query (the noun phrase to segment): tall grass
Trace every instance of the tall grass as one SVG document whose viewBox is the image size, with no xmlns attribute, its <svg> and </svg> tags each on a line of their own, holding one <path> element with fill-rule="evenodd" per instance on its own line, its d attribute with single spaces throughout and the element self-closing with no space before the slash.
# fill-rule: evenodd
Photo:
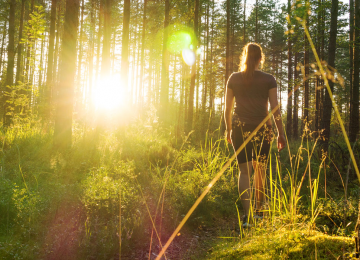
<svg viewBox="0 0 360 260">
<path fill-rule="evenodd" d="M 268 184 L 270 192 L 268 196 L 269 206 L 268 210 L 273 222 L 276 214 L 289 215 L 292 223 L 296 223 L 299 199 L 301 199 L 300 192 L 304 182 L 306 174 L 308 174 L 310 201 L 310 205 L 311 217 L 309 223 L 309 227 L 313 227 L 316 219 L 320 213 L 321 207 L 317 204 L 319 184 L 321 169 L 327 156 L 323 154 L 319 167 L 318 173 L 316 178 L 312 179 L 312 159 L 318 139 L 317 137 L 311 149 L 309 145 L 309 136 L 306 137 L 306 147 L 303 146 L 304 136 L 308 135 L 308 125 L 305 124 L 305 132 L 302 138 L 300 147 L 297 151 L 294 165 L 292 162 L 293 157 L 289 148 L 288 149 L 291 169 L 286 169 L 290 183 L 290 193 L 286 192 L 282 182 L 282 176 L 278 158 L 276 157 L 276 173 L 277 178 L 273 179 L 272 160 L 270 155 L 270 179 Z M 245 146 L 279 107 L 277 105 L 271 112 L 248 137 L 243 144 L 229 159 L 206 187 L 172 234 L 156 259 L 160 259 L 183 226 L 197 207 L 217 181 L 232 163 L 232 162 Z M 327 70 L 327 75 L 318 56 L 316 50 L 309 33 L 305 22 L 298 18 L 304 28 L 306 36 L 308 39 L 316 60 L 319 69 L 330 97 L 338 120 L 356 173 L 360 182 L 360 175 L 355 157 L 344 127 L 344 124 L 338 110 L 328 82 L 328 75 L 331 71 Z M 300 167 L 300 163 L 304 151 L 307 156 L 307 160 L 306 167 L 299 182 L 297 179 Z M 289 95 L 295 92 L 300 85 L 299 83 Z M 238 217 L 240 215 L 238 210 Z M 305 77 L 303 80 L 307 80 Z"/>
<path fill-rule="evenodd" d="M 343 135 L 345 141 L 356 173 L 359 181 L 360 183 L 360 175 L 357 163 L 351 146 L 344 126 L 344 123 L 341 117 L 336 103 L 328 82 L 328 75 L 332 75 L 328 69 L 327 73 L 326 74 L 322 64 L 316 51 L 316 49 L 312 41 L 312 39 L 306 26 L 306 22 L 304 21 L 303 20 L 302 25 L 304 28 L 306 35 L 308 39 L 314 55 L 319 69 L 330 97 L 334 110 L 342 131 Z"/>
<path fill-rule="evenodd" d="M 78 208 L 79 216 L 75 232 L 79 257 L 90 257 L 105 258 L 113 256 L 127 255 L 134 242 L 145 245 L 164 244 L 164 239 L 168 237 L 176 224 L 204 191 L 208 192 L 189 220 L 191 225 L 196 226 L 204 223 L 211 223 L 213 217 L 236 215 L 234 204 L 238 196 L 233 174 L 236 169 L 236 163 L 228 163 L 229 151 L 224 139 L 218 139 L 209 131 L 206 143 L 198 146 L 191 145 L 185 135 L 182 145 L 176 149 L 166 131 L 156 133 L 139 122 L 123 129 L 98 132 L 85 131 L 74 132 L 77 136 L 72 149 L 64 153 L 53 151 L 51 145 L 51 133 L 44 134 L 41 127 L 10 131 L 1 135 L 2 144 L 0 186 L 0 208 L 5 214 L 0 214 L 0 243 L 5 246 L 0 247 L 0 254 L 5 255 L 7 259 L 19 259 L 27 253 L 29 259 L 39 259 L 40 249 L 46 236 L 53 235 L 47 246 L 43 248 L 40 256 L 49 256 L 52 250 L 58 252 L 55 246 L 64 244 L 64 237 L 75 234 L 67 226 L 72 227 L 72 222 L 66 222 L 66 215 L 76 214 Z M 273 150 L 269 159 L 266 197 L 269 205 L 267 213 L 269 221 L 255 223 L 256 227 L 261 228 L 281 223 L 288 225 L 295 225 L 305 220 L 300 214 L 306 214 L 310 216 L 306 223 L 309 230 L 313 230 L 323 204 L 319 199 L 319 190 L 325 167 L 322 168 L 324 157 L 319 160 L 314 157 L 317 142 L 305 137 L 296 146 L 289 144 L 296 153 L 285 152 L 279 157 Z M 242 230 L 242 238 L 254 235 L 255 230 Z M 63 221 L 62 232 L 52 221 Z M 216 175 L 220 170 L 225 171 L 223 176 Z M 291 161 L 283 158 L 288 153 Z M 211 181 L 217 176 L 217 183 Z M 224 170 L 226 163 L 230 168 Z M 309 177 L 309 171 L 315 179 Z M 17 253 L 20 257 L 12 257 Z M 305 183 L 312 189 L 306 188 Z M 239 218 L 241 212 L 238 208 Z"/>
</svg>

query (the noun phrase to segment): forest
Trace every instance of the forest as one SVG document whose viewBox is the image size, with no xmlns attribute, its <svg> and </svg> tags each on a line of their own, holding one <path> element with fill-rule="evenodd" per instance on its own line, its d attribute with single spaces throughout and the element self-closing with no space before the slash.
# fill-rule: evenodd
<svg viewBox="0 0 360 260">
<path fill-rule="evenodd" d="M 360 159 L 359 127 L 360 13 L 360 0 L 52 0 L 0 0 L 0 259 L 149 259 L 358 259 L 360 252 L 360 176 L 358 166 Z M 238 190 L 239 168 L 236 159 L 237 152 L 226 140 L 224 115 L 226 85 L 231 74 L 239 71 L 240 56 L 245 45 L 250 42 L 260 44 L 266 58 L 261 70 L 275 77 L 279 104 L 267 117 L 280 110 L 287 146 L 279 152 L 273 139 L 266 164 L 263 218 L 252 221 L 250 228 L 244 228 L 241 222 L 243 211 Z M 257 190 L 255 179 L 251 177 L 250 202 L 252 216 Z"/>
</svg>

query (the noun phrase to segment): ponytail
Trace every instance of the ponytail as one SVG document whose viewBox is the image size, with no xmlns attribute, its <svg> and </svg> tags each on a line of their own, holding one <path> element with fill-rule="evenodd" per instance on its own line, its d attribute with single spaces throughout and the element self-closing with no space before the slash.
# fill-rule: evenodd
<svg viewBox="0 0 360 260">
<path fill-rule="evenodd" d="M 245 78 L 249 78 L 253 77 L 254 72 L 256 68 L 255 68 L 259 60 L 261 65 L 263 64 L 265 56 L 263 54 L 261 46 L 255 43 L 248 43 L 248 44 L 244 46 L 242 53 L 240 57 L 240 62 L 239 71 L 244 72 Z"/>
</svg>

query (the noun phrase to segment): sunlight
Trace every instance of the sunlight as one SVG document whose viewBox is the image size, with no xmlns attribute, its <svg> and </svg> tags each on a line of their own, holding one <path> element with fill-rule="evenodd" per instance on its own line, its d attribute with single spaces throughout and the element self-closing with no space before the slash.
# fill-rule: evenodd
<svg viewBox="0 0 360 260">
<path fill-rule="evenodd" d="M 92 100 L 95 106 L 96 110 L 104 110 L 108 112 L 120 109 L 124 104 L 124 91 L 121 86 L 119 77 L 106 77 L 105 79 L 99 80 L 95 86 L 92 96 Z"/>
</svg>

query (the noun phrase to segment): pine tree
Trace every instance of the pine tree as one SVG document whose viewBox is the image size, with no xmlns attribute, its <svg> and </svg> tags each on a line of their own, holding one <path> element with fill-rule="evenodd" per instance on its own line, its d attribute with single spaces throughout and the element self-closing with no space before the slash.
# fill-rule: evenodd
<svg viewBox="0 0 360 260">
<path fill-rule="evenodd" d="M 23 46 L 22 41 L 23 23 L 25 10 L 25 6 L 26 0 L 22 0 L 21 3 L 21 8 L 20 21 L 18 42 L 19 42 L 17 47 L 18 51 L 17 56 L 16 77 L 15 83 L 17 84 L 20 80 L 21 82 L 22 67 L 22 56 Z"/>
<path fill-rule="evenodd" d="M 122 42 L 121 63 L 121 71 L 123 86 L 126 90 L 128 86 L 128 77 L 129 65 L 128 58 L 129 38 L 129 33 L 130 13 L 130 0 L 124 0 L 123 23 Z"/>
<path fill-rule="evenodd" d="M 56 90 L 56 111 L 54 135 L 54 145 L 60 149 L 67 148 L 71 146 L 73 116 L 74 86 L 74 82 L 76 71 L 76 59 L 77 55 L 76 44 L 78 33 L 78 27 L 79 0 L 67 0 L 66 3 L 64 26 L 63 42 L 60 55 L 60 66 L 59 68 L 60 80 Z"/>
<path fill-rule="evenodd" d="M 338 7 L 338 0 L 332 0 L 331 14 L 330 35 L 328 51 L 328 64 L 331 68 L 335 68 L 335 61 L 336 43 L 337 29 Z M 328 91 L 325 92 L 325 97 L 323 115 L 323 122 L 322 127 L 324 130 L 324 139 L 325 137 L 324 146 L 324 150 L 327 151 L 330 134 L 330 126 L 332 107 L 332 103 Z M 329 85 L 332 93 L 334 89 L 334 82 L 330 80 Z"/>
<path fill-rule="evenodd" d="M 197 73 L 196 69 L 197 61 L 196 56 L 198 55 L 195 55 L 195 59 L 194 63 L 191 68 L 191 77 L 189 95 L 188 107 L 187 126 L 187 131 L 191 131 L 193 126 L 193 122 L 194 98 L 195 85 L 196 73 Z M 194 28 L 195 38 L 196 38 L 193 45 L 193 49 L 197 51 L 198 25 L 199 5 L 199 0 L 195 0 L 194 3 Z"/>
<path fill-rule="evenodd" d="M 354 18 L 355 16 L 354 23 L 354 34 L 353 38 L 354 42 L 353 47 L 354 45 L 353 56 L 353 65 L 352 86 L 351 96 L 352 98 L 350 108 L 350 130 L 349 137 L 351 142 L 355 142 L 357 135 L 359 131 L 359 77 L 359 70 L 360 48 L 360 0 L 355 0 L 355 7 L 354 14 L 355 12 Z"/>
<path fill-rule="evenodd" d="M 14 70 L 15 46 L 14 48 L 15 42 L 14 43 L 15 33 L 15 21 L 16 1 L 9 1 L 9 29 L 8 33 L 9 37 L 8 46 L 8 55 L 7 53 L 8 59 L 6 77 L 5 86 L 10 88 L 13 84 Z M 4 93 L 5 93 L 3 98 L 4 114 L 4 124 L 5 126 L 9 126 L 11 122 L 11 118 L 10 108 L 8 102 L 8 89 L 5 89 Z"/>
<path fill-rule="evenodd" d="M 160 105 L 160 118 L 165 121 L 165 117 L 168 113 L 167 112 L 169 100 L 169 61 L 170 57 L 167 48 L 168 34 L 169 30 L 168 28 L 170 20 L 169 14 L 170 12 L 170 0 L 165 0 L 165 12 L 164 25 L 163 44 L 162 55 L 161 78 L 161 82 Z"/>
<path fill-rule="evenodd" d="M 287 123 L 286 128 L 287 136 L 290 140 L 292 136 L 292 94 L 291 96 L 292 88 L 292 82 L 293 84 L 292 75 L 292 68 L 293 70 L 292 61 L 292 52 L 291 31 L 291 2 L 292 1 L 288 0 L 287 13 L 288 11 L 288 61 L 288 90 L 287 111 Z"/>
<path fill-rule="evenodd" d="M 51 102 L 51 91 L 53 84 L 53 76 L 54 58 L 55 26 L 56 16 L 57 0 L 52 0 L 51 5 L 50 31 L 49 40 L 48 52 L 47 69 L 46 83 L 44 96 L 45 98 L 45 108 L 44 115 L 47 120 L 50 116 Z"/>
</svg>

